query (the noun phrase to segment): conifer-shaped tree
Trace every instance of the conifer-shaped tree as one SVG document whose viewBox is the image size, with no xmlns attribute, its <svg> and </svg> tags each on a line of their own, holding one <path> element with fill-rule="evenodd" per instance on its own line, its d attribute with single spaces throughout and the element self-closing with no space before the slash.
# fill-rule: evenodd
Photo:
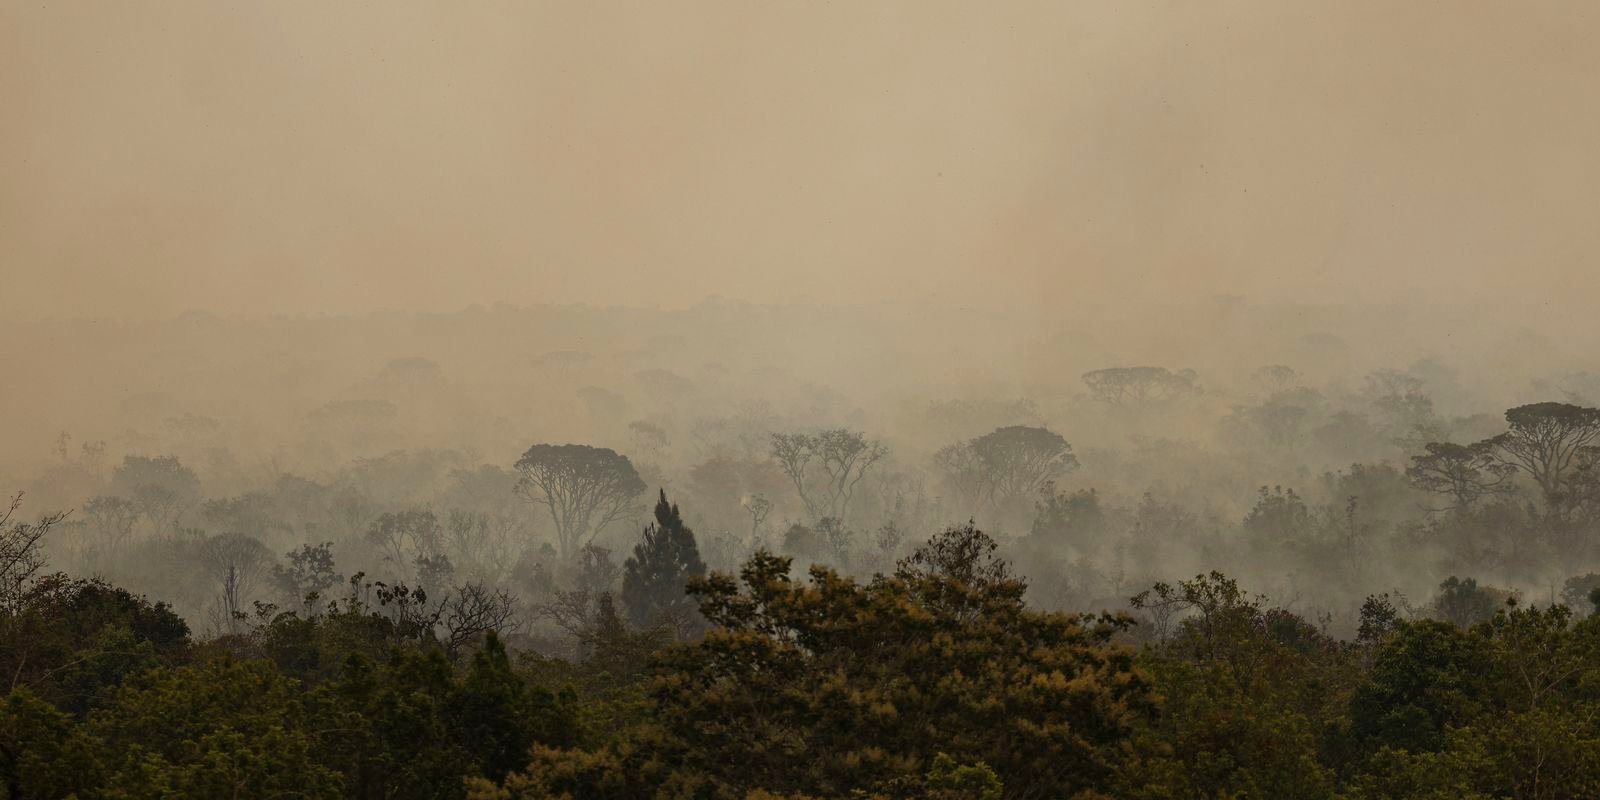
<svg viewBox="0 0 1600 800">
<path fill-rule="evenodd" d="M 678 506 L 669 503 L 662 489 L 655 510 L 656 522 L 644 529 L 642 538 L 625 563 L 621 599 L 631 621 L 639 627 L 667 626 L 680 636 L 687 635 L 700 625 L 696 602 L 686 594 L 686 583 L 692 577 L 704 575 L 706 570 L 698 551 L 693 532 L 683 521 Z"/>
</svg>

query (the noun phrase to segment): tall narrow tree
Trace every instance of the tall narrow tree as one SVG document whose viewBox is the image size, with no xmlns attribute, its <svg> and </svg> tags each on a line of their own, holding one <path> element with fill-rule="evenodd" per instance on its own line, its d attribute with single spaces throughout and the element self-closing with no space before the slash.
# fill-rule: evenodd
<svg viewBox="0 0 1600 800">
<path fill-rule="evenodd" d="M 693 532 L 683 521 L 678 506 L 669 503 L 662 489 L 655 507 L 655 523 L 646 527 L 641 540 L 625 563 L 621 598 L 632 622 L 639 627 L 668 626 L 681 638 L 698 626 L 696 602 L 687 595 L 685 586 L 690 578 L 705 575 L 706 567 L 699 554 Z"/>
</svg>

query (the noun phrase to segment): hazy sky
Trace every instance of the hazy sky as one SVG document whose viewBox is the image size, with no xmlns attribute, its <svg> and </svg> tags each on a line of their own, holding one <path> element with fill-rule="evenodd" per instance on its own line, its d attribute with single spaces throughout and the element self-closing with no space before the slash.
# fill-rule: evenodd
<svg viewBox="0 0 1600 800">
<path fill-rule="evenodd" d="M 455 308 L 477 302 L 691 303 L 708 294 L 765 302 L 787 300 L 1025 304 L 1036 308 L 1236 293 L 1266 299 L 1477 302 L 1507 297 L 1576 316 L 1600 294 L 1600 223 L 1600 7 L 1591 2 L 1172 2 L 1168 3 L 578 2 L 15 2 L 0 3 L 0 312 L 20 316 L 166 315 L 194 307 L 229 313 Z"/>
</svg>

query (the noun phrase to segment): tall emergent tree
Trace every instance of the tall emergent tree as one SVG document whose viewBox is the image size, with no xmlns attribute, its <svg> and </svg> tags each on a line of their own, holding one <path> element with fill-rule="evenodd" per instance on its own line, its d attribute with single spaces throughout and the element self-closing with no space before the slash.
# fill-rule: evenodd
<svg viewBox="0 0 1600 800">
<path fill-rule="evenodd" d="M 1502 490 L 1512 469 L 1498 460 L 1491 445 L 1485 441 L 1468 446 L 1445 442 L 1433 442 L 1425 445 L 1425 452 L 1412 457 L 1412 463 L 1406 470 L 1406 476 L 1415 488 L 1445 497 L 1450 504 L 1441 510 L 1467 512 L 1481 499 Z"/>
<path fill-rule="evenodd" d="M 621 599 L 632 622 L 643 629 L 664 625 L 681 635 L 693 628 L 697 604 L 685 591 L 690 578 L 705 575 L 706 567 L 699 554 L 693 531 L 684 522 L 677 506 L 669 503 L 662 489 L 654 511 L 656 522 L 644 528 L 642 539 L 624 564 Z"/>
<path fill-rule="evenodd" d="M 983 436 L 945 447 L 935 455 L 935 461 L 945 472 L 950 483 L 964 499 L 998 505 L 1020 498 L 1033 498 L 1048 483 L 1079 465 L 1069 443 L 1062 436 L 1042 427 L 1016 425 L 999 428 Z"/>
<path fill-rule="evenodd" d="M 1558 516 L 1563 513 L 1564 482 L 1576 465 L 1581 452 L 1600 438 L 1600 409 L 1555 402 L 1542 402 L 1507 409 L 1505 416 L 1509 430 L 1486 441 L 1503 463 L 1527 473 L 1540 489 L 1544 499 L 1547 513 Z"/>
<path fill-rule="evenodd" d="M 888 448 L 877 440 L 870 439 L 862 432 L 839 428 L 814 434 L 796 433 L 789 434 L 775 433 L 771 435 L 771 454 L 779 467 L 792 482 L 812 521 L 828 518 L 843 519 L 858 485 L 871 467 L 888 454 Z"/>
<path fill-rule="evenodd" d="M 552 517 L 562 558 L 570 558 L 594 535 L 611 523 L 626 517 L 635 510 L 634 500 L 647 488 L 628 458 L 610 449 L 574 444 L 562 445 L 538 444 L 529 448 L 514 465 L 520 476 L 515 492 L 529 502 L 545 506 Z"/>
</svg>

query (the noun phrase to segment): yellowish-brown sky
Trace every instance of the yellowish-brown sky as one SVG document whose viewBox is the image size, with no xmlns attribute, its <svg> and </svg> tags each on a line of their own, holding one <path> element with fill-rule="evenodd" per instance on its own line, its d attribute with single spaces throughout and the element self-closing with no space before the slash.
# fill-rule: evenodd
<svg viewBox="0 0 1600 800">
<path fill-rule="evenodd" d="M 1134 302 L 1233 293 L 1269 300 L 1518 301 L 1578 320 L 1599 292 L 1600 201 L 1600 5 L 1547 2 L 785 3 L 35 2 L 0 3 L 0 314 L 29 316 L 151 316 L 198 308 L 236 314 L 454 308 L 477 302 L 691 303 L 710 293 L 738 299 L 1056 305 Z"/>
</svg>

